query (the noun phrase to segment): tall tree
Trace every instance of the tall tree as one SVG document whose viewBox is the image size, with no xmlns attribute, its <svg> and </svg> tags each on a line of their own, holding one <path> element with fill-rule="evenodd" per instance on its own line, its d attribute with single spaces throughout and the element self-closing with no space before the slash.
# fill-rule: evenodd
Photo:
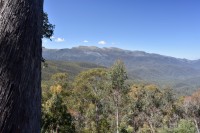
<svg viewBox="0 0 200 133">
<path fill-rule="evenodd" d="M 111 68 L 110 72 L 110 76 L 112 92 L 113 100 L 115 105 L 116 117 L 116 132 L 119 133 L 120 119 L 119 117 L 120 113 L 120 107 L 122 107 L 122 101 L 123 101 L 125 97 L 128 92 L 129 88 L 125 83 L 125 82 L 128 78 L 124 64 L 122 61 L 118 60 L 119 61 L 116 61 L 114 65 Z"/>
<path fill-rule="evenodd" d="M 79 123 L 82 125 L 78 127 L 83 129 L 80 130 L 89 129 L 89 131 L 95 131 L 99 133 L 103 130 L 101 127 L 101 122 L 104 118 L 105 121 L 105 116 L 103 113 L 104 108 L 107 95 L 109 90 L 106 88 L 107 78 L 107 69 L 97 68 L 95 69 L 91 69 L 80 73 L 76 78 L 74 82 L 74 91 L 76 99 L 76 105 L 79 109 L 80 114 L 79 119 Z M 84 121 L 85 125 L 84 123 L 80 121 Z"/>
<path fill-rule="evenodd" d="M 61 85 L 57 84 L 52 86 L 51 87 L 50 92 L 52 95 L 47 101 L 43 102 L 42 107 L 42 127 L 41 132 L 44 133 L 48 132 L 63 133 L 74 133 L 75 131 L 74 125 L 72 121 L 72 118 L 70 113 L 68 113 L 67 105 L 64 103 L 63 99 L 63 95 L 64 91 Z"/>
<path fill-rule="evenodd" d="M 43 0 L 0 0 L 0 54 L 0 133 L 8 133 L 13 132 L 20 133 L 40 133 L 41 102 L 41 62 L 42 48 L 41 44 L 43 19 Z"/>
</svg>

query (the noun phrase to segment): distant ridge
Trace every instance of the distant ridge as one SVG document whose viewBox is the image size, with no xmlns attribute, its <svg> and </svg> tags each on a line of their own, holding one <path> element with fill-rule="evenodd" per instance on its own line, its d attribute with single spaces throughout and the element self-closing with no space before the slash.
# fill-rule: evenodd
<svg viewBox="0 0 200 133">
<path fill-rule="evenodd" d="M 43 57 L 48 60 L 60 61 L 64 61 L 83 62 L 94 63 L 98 65 L 109 67 L 113 64 L 115 60 L 119 59 L 123 60 L 127 68 L 130 78 L 136 80 L 140 81 L 153 82 L 164 86 L 167 85 L 174 87 L 175 86 L 177 91 L 189 91 L 194 90 L 200 87 L 200 60 L 192 60 L 176 58 L 168 56 L 158 55 L 160 54 L 149 53 L 142 51 L 135 51 L 125 50 L 113 47 L 109 48 L 103 47 L 105 48 L 101 48 L 94 46 L 81 46 L 77 47 L 74 47 L 70 49 L 66 48 L 67 49 L 49 49 L 43 48 Z"/>
</svg>

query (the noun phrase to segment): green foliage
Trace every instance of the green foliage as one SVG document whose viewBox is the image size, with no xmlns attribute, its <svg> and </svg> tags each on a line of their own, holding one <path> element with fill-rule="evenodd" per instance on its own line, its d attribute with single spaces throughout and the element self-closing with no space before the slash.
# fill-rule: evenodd
<svg viewBox="0 0 200 133">
<path fill-rule="evenodd" d="M 158 133 L 195 133 L 197 132 L 194 122 L 193 122 L 190 120 L 181 119 L 178 123 L 178 126 L 174 128 L 166 128 L 166 127 L 162 129 L 158 129 Z"/>
<path fill-rule="evenodd" d="M 196 133 L 196 128 L 194 122 L 193 122 L 189 120 L 187 120 L 181 119 L 178 124 L 178 127 L 174 129 L 174 132 L 177 133 Z"/>
<path fill-rule="evenodd" d="M 138 133 L 150 133 L 155 131 L 151 131 L 153 130 L 148 126 L 150 125 L 144 124 L 142 128 L 139 129 Z"/>
<path fill-rule="evenodd" d="M 116 129 L 118 133 L 119 131 L 119 127 L 122 121 L 123 116 L 122 111 L 125 107 L 123 103 L 127 102 L 127 94 L 129 90 L 129 88 L 125 82 L 128 78 L 124 64 L 122 61 L 119 60 L 114 63 L 114 64 L 111 68 L 109 72 L 110 82 L 111 82 L 110 89 L 110 94 L 112 98 L 113 99 L 110 99 L 112 107 L 113 107 L 113 111 L 116 116 L 115 115 L 116 119 L 115 120 L 116 124 L 114 124 Z"/>
<path fill-rule="evenodd" d="M 69 86 L 68 78 L 68 74 L 66 73 L 57 73 L 53 75 L 52 74 L 51 80 L 54 81 L 54 84 L 58 84 L 62 86 L 63 88 L 67 88 L 67 86 Z"/>
<path fill-rule="evenodd" d="M 55 131 L 63 133 L 69 132 L 71 133 L 75 132 L 75 130 L 74 126 L 72 122 L 72 118 L 70 114 L 67 112 L 67 108 L 66 105 L 63 104 L 62 97 L 59 95 L 61 94 L 53 93 L 52 97 L 48 100 L 42 105 L 42 129 L 41 131 L 45 133 L 48 132 Z"/>
<path fill-rule="evenodd" d="M 74 83 L 76 95 L 80 93 L 79 98 L 83 97 L 82 98 L 84 99 L 87 98 L 88 100 L 89 101 L 93 103 L 97 100 L 101 99 L 102 95 L 104 95 L 105 90 L 104 86 L 103 86 L 106 81 L 106 69 L 97 68 L 95 69 L 91 69 L 87 71 L 85 71 L 81 73 L 75 78 Z"/>
<path fill-rule="evenodd" d="M 117 61 L 110 69 L 100 68 L 89 69 L 95 67 L 85 63 L 70 63 L 65 66 L 69 68 L 60 69 L 59 65 L 53 65 L 57 70 L 59 67 L 59 71 L 56 70 L 49 80 L 49 82 L 43 82 L 42 87 L 43 91 L 42 92 L 43 97 L 42 102 L 42 132 L 68 132 L 72 133 L 75 132 L 88 133 L 110 133 L 115 132 L 118 128 L 120 133 L 133 133 L 131 132 L 140 133 L 196 133 L 197 126 L 199 126 L 200 120 L 199 114 L 200 102 L 200 91 L 197 92 L 190 96 L 177 98 L 172 89 L 161 89 L 157 86 L 153 84 L 135 84 L 130 87 L 126 84 L 127 76 L 126 70 L 122 61 Z M 71 74 L 66 73 L 67 69 L 76 69 L 76 67 L 81 68 L 85 71 L 77 71 L 78 75 L 73 79 Z M 60 62 L 61 65 L 64 62 Z"/>
<path fill-rule="evenodd" d="M 102 118 L 99 123 L 99 129 L 100 133 L 111 133 L 110 127 L 110 123 L 109 122 L 106 118 Z"/>
<path fill-rule="evenodd" d="M 57 73 L 68 73 L 68 79 L 72 80 L 75 76 L 77 76 L 80 72 L 88 70 L 94 68 L 104 68 L 104 67 L 90 63 L 73 62 L 56 61 L 46 61 L 46 62 L 48 65 L 48 67 L 46 67 L 43 69 L 42 70 L 42 79 L 43 81 L 47 81 L 52 82 L 53 80 L 51 79 L 52 75 L 56 74 Z"/>
<path fill-rule="evenodd" d="M 130 133 L 134 132 L 134 128 L 129 125 L 129 126 L 126 127 L 126 126 L 121 127 L 120 133 Z"/>
<path fill-rule="evenodd" d="M 67 90 L 65 90 L 68 86 L 68 77 L 66 73 L 59 73 L 52 75 L 52 77 L 53 82 L 51 85 L 45 84 L 43 82 L 42 90 L 43 88 L 43 91 L 42 96 L 43 94 L 42 103 L 42 127 L 41 132 L 45 133 L 48 132 L 59 132 L 63 133 L 68 132 L 72 133 L 75 132 L 75 128 L 71 114 L 68 111 L 66 102 L 64 102 L 66 96 Z"/>
<path fill-rule="evenodd" d="M 44 12 L 43 15 L 43 27 L 42 32 L 43 38 L 48 38 L 49 39 L 53 36 L 55 25 L 53 25 L 49 22 L 48 15 L 48 14 Z"/>
<path fill-rule="evenodd" d="M 76 100 L 76 107 L 75 107 L 78 111 L 80 115 L 78 120 L 80 124 L 80 122 L 84 122 L 85 124 L 80 127 L 79 125 L 80 131 L 87 129 L 91 131 L 96 130 L 96 131 L 105 130 L 108 128 L 106 127 L 102 127 L 102 124 L 105 124 L 106 120 L 104 120 L 104 118 L 103 109 L 105 104 L 104 103 L 106 99 L 106 95 L 108 91 L 106 87 L 107 71 L 106 69 L 98 68 L 95 69 L 91 69 L 87 71 L 81 72 L 75 79 L 73 84 L 74 88 L 74 97 Z"/>
<path fill-rule="evenodd" d="M 148 126 L 148 129 L 154 131 L 156 128 L 161 127 L 164 125 L 175 124 L 177 123 L 178 119 L 177 120 L 178 113 L 175 102 L 176 100 L 172 91 L 173 90 L 168 89 L 162 90 L 158 89 L 158 87 L 154 85 L 145 85 L 137 86 L 139 85 L 134 85 L 133 87 L 132 85 L 129 95 L 131 99 L 131 104 L 129 105 L 131 109 L 130 116 L 127 117 L 133 118 L 130 121 L 131 125 L 134 125 L 135 132 L 136 131 L 140 130 L 140 132 L 144 132 L 142 131 L 147 129 Z"/>
<path fill-rule="evenodd" d="M 110 74 L 111 79 L 110 79 L 112 83 L 110 84 L 113 86 L 111 86 L 113 90 L 117 90 L 122 92 L 123 93 L 127 93 L 128 88 L 125 84 L 125 82 L 128 78 L 126 70 L 123 62 L 119 60 L 117 61 L 116 61 L 114 65 L 111 67 Z"/>
</svg>

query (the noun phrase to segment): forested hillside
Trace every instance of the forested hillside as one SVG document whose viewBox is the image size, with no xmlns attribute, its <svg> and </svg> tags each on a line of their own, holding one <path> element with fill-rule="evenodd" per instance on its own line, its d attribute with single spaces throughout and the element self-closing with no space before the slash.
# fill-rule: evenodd
<svg viewBox="0 0 200 133">
<path fill-rule="evenodd" d="M 103 48 L 93 47 L 81 46 L 79 47 L 75 47 L 71 49 L 47 49 L 43 48 L 43 55 L 45 59 L 53 61 L 59 61 L 80 62 L 84 62 L 96 64 L 107 67 L 109 67 L 113 64 L 115 60 L 120 59 L 124 61 L 130 79 L 138 82 L 153 83 L 162 87 L 168 86 L 173 88 L 179 93 L 190 94 L 199 88 L 200 88 L 200 60 L 193 60 L 180 59 L 156 54 L 152 54 L 140 51 L 134 51 L 124 50 L 116 48 Z M 60 66 L 62 65 L 57 65 Z"/>
<path fill-rule="evenodd" d="M 42 70 L 42 80 L 45 81 L 50 80 L 50 79 L 53 74 L 60 73 L 67 73 L 69 74 L 71 79 L 78 75 L 80 72 L 86 70 L 94 68 L 105 68 L 105 67 L 91 63 L 83 62 L 71 62 L 67 61 L 69 62 L 63 61 L 46 61 L 46 62 L 42 64 L 43 69 Z"/>
<path fill-rule="evenodd" d="M 111 133 L 115 132 L 124 133 L 195 133 L 199 130 L 200 124 L 200 106 L 199 108 L 200 100 L 200 90 L 195 92 L 191 95 L 183 96 L 176 95 L 172 88 L 165 87 L 161 89 L 160 87 L 154 84 L 146 83 L 132 83 L 128 82 L 128 75 L 125 66 L 122 61 L 118 61 L 110 67 L 105 68 L 94 65 L 81 63 L 49 62 L 48 63 L 50 70 L 47 77 L 42 85 L 42 94 L 43 98 L 42 103 L 42 133 L 49 132 L 74 133 Z M 75 72 L 70 74 L 65 72 L 68 70 Z M 62 69 L 60 69 L 58 64 L 62 65 Z M 48 73 L 47 69 L 42 72 Z M 53 63 L 58 63 L 57 65 Z"/>
</svg>

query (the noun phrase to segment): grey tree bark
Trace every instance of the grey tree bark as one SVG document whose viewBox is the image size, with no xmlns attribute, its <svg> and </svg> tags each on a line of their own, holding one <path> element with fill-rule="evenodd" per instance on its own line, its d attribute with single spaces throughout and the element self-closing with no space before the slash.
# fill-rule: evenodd
<svg viewBox="0 0 200 133">
<path fill-rule="evenodd" d="M 41 47 L 42 30 L 43 0 L 0 0 L 0 133 L 40 133 L 41 106 L 41 63 L 42 45 Z"/>
</svg>

